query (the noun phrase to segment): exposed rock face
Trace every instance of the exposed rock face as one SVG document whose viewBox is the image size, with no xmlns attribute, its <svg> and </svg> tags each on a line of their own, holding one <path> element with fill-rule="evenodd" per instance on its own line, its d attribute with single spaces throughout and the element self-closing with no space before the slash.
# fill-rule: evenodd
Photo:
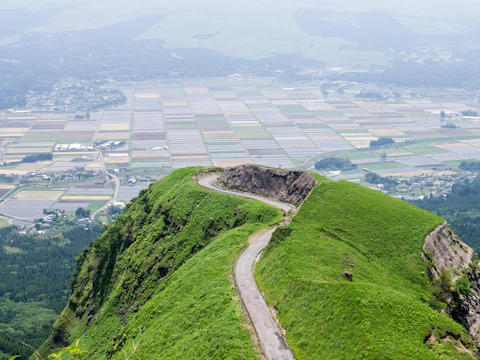
<svg viewBox="0 0 480 360">
<path fill-rule="evenodd" d="M 306 172 L 300 171 L 285 171 L 261 167 L 254 165 L 244 165 L 226 169 L 216 183 L 225 188 L 264 196 L 276 200 L 288 203 L 294 205 L 298 205 L 307 197 L 311 190 L 317 183 L 313 176 Z"/>
<path fill-rule="evenodd" d="M 476 342 L 480 345 L 480 279 L 477 273 L 477 266 L 475 265 L 474 250 L 462 242 L 453 232 L 446 223 L 444 223 L 427 236 L 423 248 L 424 253 L 423 255 L 429 266 L 429 270 L 432 276 L 439 277 L 440 272 L 445 269 L 449 270 L 452 276 L 452 280 L 455 281 L 461 276 L 460 274 L 466 273 L 472 286 L 472 294 L 465 296 L 459 293 L 455 294 L 457 298 L 456 302 L 456 306 L 452 306 L 454 300 L 452 296 L 447 302 L 447 312 L 470 333 Z"/>
<path fill-rule="evenodd" d="M 474 261 L 474 250 L 462 242 L 453 232 L 448 226 L 446 222 L 444 224 L 438 227 L 426 237 L 423 248 L 424 254 L 432 261 L 433 265 L 430 270 L 435 277 L 438 277 L 442 270 L 447 269 L 452 271 L 452 279 L 456 280 L 459 276 L 454 273 L 454 269 L 462 273 L 462 269 L 469 269 L 469 264 Z"/>
</svg>

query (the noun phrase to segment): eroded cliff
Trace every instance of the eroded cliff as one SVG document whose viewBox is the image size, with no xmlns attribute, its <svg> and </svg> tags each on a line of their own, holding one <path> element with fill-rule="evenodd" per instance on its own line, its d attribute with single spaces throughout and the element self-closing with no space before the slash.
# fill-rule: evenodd
<svg viewBox="0 0 480 360">
<path fill-rule="evenodd" d="M 444 310 L 451 315 L 453 319 L 462 325 L 471 335 L 476 342 L 480 345 L 480 279 L 478 275 L 478 267 L 474 252 L 474 250 L 460 240 L 445 222 L 426 237 L 423 249 L 423 254 L 424 258 L 427 262 L 430 275 L 433 279 L 437 279 L 441 277 L 442 272 L 448 271 L 451 277 L 453 286 L 446 300 L 447 308 Z"/>
<path fill-rule="evenodd" d="M 311 174 L 301 171 L 285 171 L 252 165 L 243 165 L 238 167 L 226 168 L 216 183 L 222 187 L 239 191 L 265 196 L 272 199 L 288 203 L 293 205 L 297 205 L 303 201 L 308 195 L 317 182 Z"/>
</svg>

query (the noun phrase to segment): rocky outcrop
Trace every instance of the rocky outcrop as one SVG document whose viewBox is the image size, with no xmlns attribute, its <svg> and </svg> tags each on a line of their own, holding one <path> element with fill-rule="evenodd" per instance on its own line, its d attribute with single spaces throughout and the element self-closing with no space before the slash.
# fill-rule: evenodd
<svg viewBox="0 0 480 360">
<path fill-rule="evenodd" d="M 469 269 L 469 265 L 474 261 L 474 250 L 462 242 L 453 232 L 448 226 L 449 225 L 445 222 L 426 237 L 423 248 L 424 256 L 431 261 L 431 265 L 429 269 L 433 276 L 438 277 L 441 271 L 446 269 L 452 272 L 452 280 L 455 280 L 460 276 L 457 274 L 462 273 L 462 269 Z"/>
<path fill-rule="evenodd" d="M 443 270 L 449 271 L 451 275 L 453 283 L 463 276 L 467 276 L 471 285 L 470 294 L 466 295 L 457 290 L 453 289 L 452 295 L 448 297 L 445 311 L 451 315 L 453 319 L 462 325 L 471 335 L 476 342 L 480 345 L 480 279 L 478 275 L 478 268 L 475 259 L 474 250 L 462 242 L 453 232 L 445 222 L 426 237 L 423 248 L 423 256 L 428 265 L 428 271 L 432 277 L 438 278 Z"/>
<path fill-rule="evenodd" d="M 299 171 L 285 171 L 252 165 L 243 165 L 237 167 L 227 168 L 222 174 L 217 181 L 217 185 L 225 188 L 259 195 L 294 205 L 298 205 L 307 197 L 311 190 L 317 183 L 313 176 L 307 172 Z"/>
</svg>

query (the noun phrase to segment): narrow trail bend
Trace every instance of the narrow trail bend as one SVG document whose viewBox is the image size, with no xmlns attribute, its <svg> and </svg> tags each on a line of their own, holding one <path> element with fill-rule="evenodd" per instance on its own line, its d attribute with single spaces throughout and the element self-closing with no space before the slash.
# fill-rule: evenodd
<svg viewBox="0 0 480 360">
<path fill-rule="evenodd" d="M 268 359 L 273 360 L 291 360 L 295 359 L 293 354 L 287 344 L 277 323 L 273 317 L 255 281 L 253 272 L 256 258 L 267 245 L 270 241 L 273 233 L 276 229 L 276 227 L 262 234 L 260 238 L 254 242 L 240 255 L 235 266 L 235 276 L 240 295 L 253 324 L 263 350 Z M 271 200 L 260 196 L 221 189 L 212 184 L 218 179 L 218 175 L 211 175 L 198 180 L 198 184 L 206 188 L 222 193 L 258 200 L 281 209 L 286 213 L 295 208 L 291 205 Z"/>
</svg>

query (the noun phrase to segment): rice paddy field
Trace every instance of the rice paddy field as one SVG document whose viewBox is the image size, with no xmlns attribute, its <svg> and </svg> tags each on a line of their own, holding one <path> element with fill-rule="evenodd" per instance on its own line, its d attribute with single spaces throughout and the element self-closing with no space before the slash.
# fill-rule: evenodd
<svg viewBox="0 0 480 360">
<path fill-rule="evenodd" d="M 266 80 L 237 80 L 233 79 L 183 80 L 179 79 L 130 83 L 115 83 L 109 87 L 125 92 L 128 101 L 114 109 L 106 109 L 92 113 L 90 119 L 77 120 L 72 114 L 4 114 L 0 116 L 0 135 L 3 161 L 13 161 L 38 152 L 53 152 L 55 161 L 51 163 L 23 164 L 11 170 L 19 175 L 31 171 L 67 171 L 71 166 L 80 165 L 92 169 L 102 168 L 100 163 L 73 164 L 68 158 L 80 155 L 78 150 L 72 151 L 65 148 L 73 144 L 88 147 L 103 142 L 126 142 L 121 147 L 107 148 L 104 159 L 107 167 L 124 167 L 133 169 L 178 168 L 195 165 L 230 166 L 245 163 L 254 163 L 285 168 L 296 168 L 313 156 L 331 152 L 348 152 L 367 147 L 370 141 L 383 137 L 393 137 L 396 141 L 414 140 L 418 143 L 409 153 L 389 154 L 392 161 L 410 167 L 439 165 L 444 161 L 456 161 L 471 158 L 480 159 L 480 120 L 475 118 L 460 118 L 453 120 L 457 128 L 445 129 L 439 115 L 442 110 L 447 112 L 480 109 L 480 104 L 464 103 L 448 99 L 404 98 L 395 101 L 381 102 L 355 98 L 353 93 L 340 96 L 336 94 L 323 95 L 317 86 L 286 87 Z M 96 153 L 96 149 L 83 149 L 80 154 L 88 156 Z"/>
<path fill-rule="evenodd" d="M 27 155 L 42 152 L 53 152 L 53 159 L 49 161 L 0 167 L 0 175 L 24 175 L 34 172 L 43 174 L 68 172 L 78 167 L 100 172 L 106 169 L 125 168 L 139 176 L 154 171 L 164 171 L 191 166 L 233 166 L 246 163 L 252 163 L 281 168 L 308 168 L 305 162 L 313 157 L 340 156 L 349 157 L 360 169 L 337 177 L 354 181 L 364 177 L 363 167 L 382 175 L 410 176 L 458 165 L 462 160 L 480 159 L 480 117 L 456 117 L 442 121 L 440 111 L 460 113 L 464 110 L 480 111 L 480 103 L 446 98 L 428 98 L 402 97 L 393 101 L 379 101 L 354 97 L 361 91 L 369 91 L 369 85 L 356 85 L 341 95 L 331 92 L 325 97 L 317 85 L 281 85 L 270 80 L 228 79 L 184 79 L 113 83 L 107 87 L 124 92 L 127 102 L 116 107 L 92 112 L 89 119 L 75 119 L 74 114 L 33 113 L 0 113 L 0 162 L 18 161 Z M 19 218 L 30 218 L 41 209 L 54 206 L 71 212 L 80 207 L 95 207 L 111 198 L 113 190 L 74 186 L 61 190 L 60 196 L 52 191 L 47 195 L 24 191 L 12 196 L 12 187 L 0 186 L 0 212 Z M 390 137 L 401 143 L 409 139 L 415 143 L 385 150 L 386 161 L 379 160 L 379 151 L 368 151 L 369 142 L 380 137 Z M 127 201 L 136 195 L 144 186 L 122 187 L 118 200 Z M 120 144 L 105 147 L 101 162 L 96 146 L 104 142 Z M 446 122 L 455 123 L 455 128 L 443 128 Z M 28 201 L 28 210 L 23 210 Z"/>
</svg>

